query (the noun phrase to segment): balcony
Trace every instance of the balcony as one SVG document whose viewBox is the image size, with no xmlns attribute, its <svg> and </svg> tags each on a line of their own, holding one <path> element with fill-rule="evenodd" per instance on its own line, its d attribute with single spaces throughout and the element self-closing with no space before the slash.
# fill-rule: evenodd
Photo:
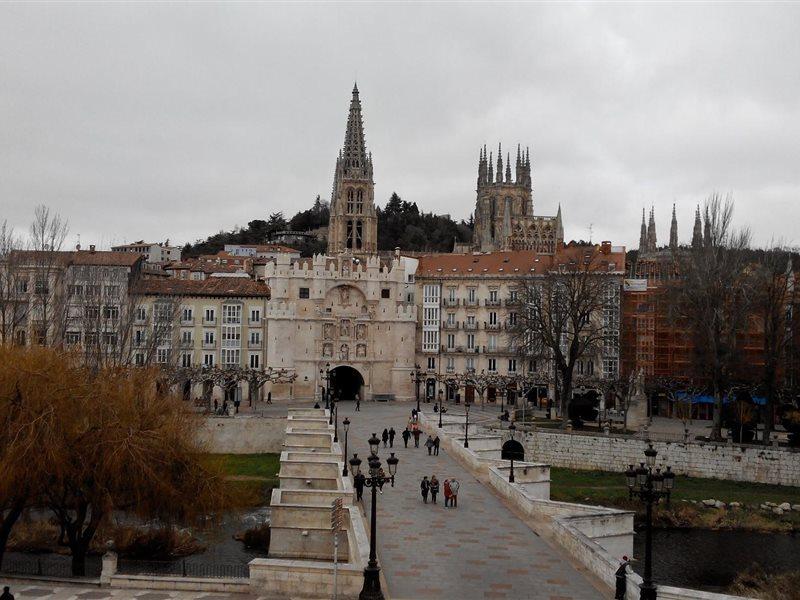
<svg viewBox="0 0 800 600">
<path fill-rule="evenodd" d="M 498 331 L 502 328 L 500 323 L 488 323 L 484 322 L 484 328 L 488 331 Z"/>
<path fill-rule="evenodd" d="M 216 347 L 216 341 L 204 341 L 202 345 L 203 350 L 208 350 L 215 349 Z"/>
<path fill-rule="evenodd" d="M 508 307 L 517 306 L 521 305 L 520 304 L 520 300 L 517 298 L 508 298 L 504 300 L 504 305 Z"/>
<path fill-rule="evenodd" d="M 455 367 L 453 366 L 447 366 L 446 368 L 446 372 L 449 373 L 454 373 L 455 371 Z"/>
<path fill-rule="evenodd" d="M 194 344 L 194 340 L 189 339 L 191 340 L 181 340 L 180 344 L 180 348 L 183 349 L 189 349 L 193 348 Z"/>
<path fill-rule="evenodd" d="M 483 304 L 487 307 L 497 307 L 501 306 L 501 301 L 498 299 L 486 299 Z"/>
<path fill-rule="evenodd" d="M 263 320 L 259 318 L 260 319 L 248 319 L 248 326 L 253 327 L 258 327 L 262 326 L 263 322 Z"/>
<path fill-rule="evenodd" d="M 263 341 L 261 340 L 248 340 L 248 348 L 251 349 L 259 349 L 263 348 Z"/>
<path fill-rule="evenodd" d="M 459 322 L 455 321 L 451 322 L 452 321 L 446 321 L 442 322 L 442 329 L 447 330 L 458 330 L 460 326 Z"/>
<path fill-rule="evenodd" d="M 466 352 L 469 353 L 480 353 L 480 347 L 477 347 L 477 346 L 473 348 L 467 348 Z"/>
<path fill-rule="evenodd" d="M 443 299 L 442 303 L 444 307 L 458 307 L 459 305 L 459 299 L 455 298 L 445 298 L 447 299 Z"/>
<path fill-rule="evenodd" d="M 477 322 L 464 322 L 462 327 L 466 330 L 470 331 L 474 331 L 478 329 L 478 325 Z"/>
<path fill-rule="evenodd" d="M 205 326 L 216 326 L 217 322 L 216 318 L 210 319 L 203 318 L 202 324 Z"/>
<path fill-rule="evenodd" d="M 195 322 L 193 317 L 191 318 L 181 318 L 180 323 L 181 326 L 187 327 L 194 326 Z"/>
<path fill-rule="evenodd" d="M 464 306 L 469 307 L 478 307 L 480 302 L 476 299 L 467 299 L 465 300 L 464 301 Z"/>
</svg>

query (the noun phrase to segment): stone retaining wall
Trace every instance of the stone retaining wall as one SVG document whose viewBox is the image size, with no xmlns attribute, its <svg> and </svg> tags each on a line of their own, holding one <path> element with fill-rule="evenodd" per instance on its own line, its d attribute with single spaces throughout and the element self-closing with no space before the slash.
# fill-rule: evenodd
<svg viewBox="0 0 800 600">
<path fill-rule="evenodd" d="M 794 486 L 800 486 L 800 452 L 784 449 L 731 445 L 723 443 L 700 443 L 654 442 L 654 446 L 658 451 L 658 464 L 670 464 L 674 472 L 689 476 Z M 590 470 L 621 471 L 627 463 L 637 465 L 642 461 L 645 444 L 642 440 L 621 437 L 563 433 L 538 429 L 526 434 L 524 442 L 526 458 L 559 467 Z"/>
<path fill-rule="evenodd" d="M 206 446 L 208 452 L 215 453 L 248 454 L 269 453 L 278 453 L 282 451 L 286 424 L 286 418 L 244 416 L 240 417 L 205 417 L 197 436 Z"/>
</svg>

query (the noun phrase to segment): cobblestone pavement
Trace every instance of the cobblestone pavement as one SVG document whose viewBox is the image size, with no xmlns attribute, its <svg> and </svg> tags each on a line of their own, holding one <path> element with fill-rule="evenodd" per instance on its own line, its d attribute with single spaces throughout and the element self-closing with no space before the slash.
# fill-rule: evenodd
<svg viewBox="0 0 800 600">
<path fill-rule="evenodd" d="M 2 585 L 9 585 L 16 600 L 135 600 L 259 600 L 259 597 L 235 593 L 231 594 L 210 592 L 186 592 L 116 589 L 77 586 L 59 583 L 11 581 L 3 581 Z"/>
<path fill-rule="evenodd" d="M 406 450 L 400 435 L 410 415 L 411 403 L 362 403 L 360 412 L 354 412 L 354 404 L 342 402 L 339 411 L 339 424 L 347 416 L 351 422 L 348 438 L 348 453 L 357 452 L 363 460 L 369 453 L 367 440 L 374 431 L 380 437 L 384 428 L 394 427 L 398 434 L 392 449 L 381 448 L 379 453 L 384 465 L 392 450 L 400 460 L 395 488 L 385 486 L 383 494 L 378 494 L 378 555 L 392 600 L 447 598 L 466 600 L 490 598 L 562 600 L 611 598 L 611 591 L 594 587 L 596 580 L 573 564 L 563 553 L 539 537 L 492 493 L 442 450 L 439 456 L 429 456 L 422 436 L 419 448 L 413 448 L 413 437 Z M 458 509 L 444 508 L 443 489 L 436 505 L 423 503 L 419 490 L 419 482 L 423 475 L 436 475 L 442 486 L 445 479 L 455 476 L 461 483 Z M 365 489 L 365 509 L 369 510 L 371 490 Z"/>
</svg>

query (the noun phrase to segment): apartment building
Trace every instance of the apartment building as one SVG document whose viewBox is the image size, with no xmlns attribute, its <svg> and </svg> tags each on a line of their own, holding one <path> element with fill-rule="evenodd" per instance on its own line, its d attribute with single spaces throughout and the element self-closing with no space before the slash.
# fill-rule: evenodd
<svg viewBox="0 0 800 600">
<path fill-rule="evenodd" d="M 171 246 L 168 240 L 162 243 L 146 242 L 142 240 L 129 244 L 118 245 L 111 248 L 112 252 L 124 252 L 137 254 L 143 256 L 148 263 L 159 264 L 163 264 L 175 261 L 180 261 L 181 257 L 181 247 Z"/>
<path fill-rule="evenodd" d="M 204 280 L 150 279 L 139 281 L 132 291 L 135 307 L 132 347 L 133 361 L 136 365 L 155 364 L 189 367 L 202 366 L 265 369 L 266 343 L 266 306 L 270 296 L 269 286 L 246 278 L 212 277 Z M 247 384 L 243 382 L 229 392 L 229 400 L 241 399 L 243 393 L 247 393 Z M 209 390 L 202 390 L 202 384 L 196 384 L 200 388 L 186 391 L 197 397 L 203 396 Z"/>
<path fill-rule="evenodd" d="M 582 257 L 587 252 L 598 254 L 598 274 L 609 279 L 609 297 L 602 315 L 596 315 L 610 331 L 609 341 L 596 356 L 586 357 L 575 366 L 578 375 L 617 378 L 619 370 L 619 296 L 624 266 L 624 249 L 606 242 L 598 246 L 562 246 L 554 256 L 529 250 L 421 256 L 416 275 L 416 298 L 421 319 L 418 325 L 417 364 L 429 374 L 425 386 L 425 394 L 431 396 L 437 387 L 437 376 L 472 372 L 511 375 L 552 370 L 552 366 L 536 360 L 524 358 L 514 344 L 510 333 L 518 323 L 521 306 L 521 288 L 567 261 Z M 469 401 L 475 390 L 447 388 L 445 392 L 449 400 L 462 391 Z M 494 399 L 495 390 L 488 389 L 488 400 Z"/>
</svg>

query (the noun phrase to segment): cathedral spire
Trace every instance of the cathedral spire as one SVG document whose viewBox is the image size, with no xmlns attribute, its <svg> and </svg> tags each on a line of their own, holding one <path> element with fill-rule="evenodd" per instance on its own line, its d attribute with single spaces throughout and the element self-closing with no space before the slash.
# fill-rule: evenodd
<svg viewBox="0 0 800 600">
<path fill-rule="evenodd" d="M 506 183 L 510 183 L 512 182 L 511 175 L 510 154 L 509 152 L 507 155 L 506 168 L 506 172 L 505 176 L 506 180 Z"/>
<path fill-rule="evenodd" d="M 498 147 L 497 170 L 496 177 L 497 175 L 496 183 L 503 183 L 503 168 L 502 153 L 501 144 L 499 144 Z"/>
<path fill-rule="evenodd" d="M 654 214 L 654 207 L 651 206 L 650 216 L 647 231 L 647 243 L 648 251 L 655 252 L 657 248 L 656 228 Z"/>
<path fill-rule="evenodd" d="M 492 183 L 494 179 L 493 162 L 492 152 L 489 153 L 488 168 L 488 172 L 487 183 Z"/>
<path fill-rule="evenodd" d="M 639 250 L 640 254 L 647 252 L 647 227 L 645 219 L 645 209 L 643 206 L 642 211 L 642 219 L 640 231 Z"/>
<path fill-rule="evenodd" d="M 678 245 L 678 233 L 677 229 L 678 227 L 677 223 L 675 203 L 673 203 L 672 217 L 670 231 L 669 247 L 673 250 L 677 249 Z"/>
<path fill-rule="evenodd" d="M 368 175 L 369 165 L 366 148 L 361 110 L 361 106 L 357 84 L 354 84 L 350 106 L 343 150 L 344 170 L 348 176 L 372 177 L 370 172 Z"/>
<path fill-rule="evenodd" d="M 711 223 L 708 206 L 706 205 L 705 209 L 704 224 L 704 235 L 703 237 L 704 245 L 708 247 L 712 245 Z"/>
<path fill-rule="evenodd" d="M 486 177 L 486 165 L 485 146 L 479 150 L 479 159 L 478 172 L 477 187 L 481 187 L 485 183 Z"/>
<path fill-rule="evenodd" d="M 519 143 L 518 145 L 516 158 L 515 173 L 515 179 L 518 184 L 522 182 L 522 174 L 523 172 L 521 156 L 521 147 Z"/>
<path fill-rule="evenodd" d="M 700 210 L 698 205 L 696 209 L 695 219 L 691 244 L 693 249 L 699 248 L 703 245 L 702 232 L 702 224 Z"/>
</svg>

